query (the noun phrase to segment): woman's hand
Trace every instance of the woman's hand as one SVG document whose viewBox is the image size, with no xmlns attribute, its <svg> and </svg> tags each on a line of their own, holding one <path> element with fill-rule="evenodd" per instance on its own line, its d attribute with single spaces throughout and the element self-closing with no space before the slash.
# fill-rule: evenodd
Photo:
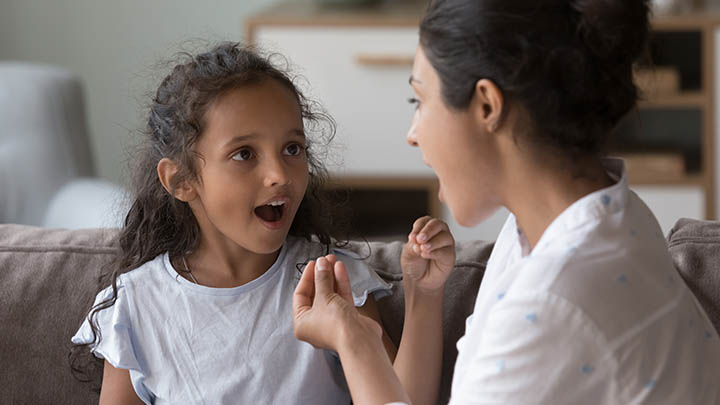
<svg viewBox="0 0 720 405">
<path fill-rule="evenodd" d="M 296 338 L 309 343 L 316 347 L 332 350 L 339 352 L 341 347 L 344 343 L 360 336 L 372 336 L 379 340 L 382 336 L 382 329 L 380 325 L 370 318 L 360 314 L 354 306 L 350 284 L 346 269 L 343 263 L 337 260 L 333 254 L 308 263 L 296 288 L 293 298 L 294 331 Z"/>
<path fill-rule="evenodd" d="M 455 242 L 446 223 L 438 219 L 427 216 L 417 219 L 408 237 L 408 241 L 403 248 L 401 259 L 401 264 L 403 272 L 403 276 L 419 290 L 426 293 L 434 293 L 441 291 L 455 263 Z"/>
</svg>

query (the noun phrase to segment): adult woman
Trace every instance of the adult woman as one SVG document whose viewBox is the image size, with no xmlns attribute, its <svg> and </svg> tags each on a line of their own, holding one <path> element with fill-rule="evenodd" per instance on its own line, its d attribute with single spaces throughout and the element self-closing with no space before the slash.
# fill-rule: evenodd
<svg viewBox="0 0 720 405">
<path fill-rule="evenodd" d="M 648 29 L 648 0 L 559 0 L 523 1 L 489 0 L 433 0 L 420 27 L 420 41 L 410 82 L 417 95 L 418 108 L 407 141 L 421 148 L 425 161 L 438 173 L 442 197 L 459 223 L 471 227 L 502 205 L 512 211 L 495 245 L 465 336 L 459 342 L 450 403 L 580 403 L 625 404 L 633 403 L 720 404 L 720 390 L 713 380 L 720 372 L 720 342 L 707 316 L 675 272 L 658 225 L 652 213 L 628 187 L 622 160 L 601 159 L 604 142 L 621 117 L 633 108 L 638 97 L 632 74 L 634 62 L 644 50 Z M 318 346 L 338 350 L 356 404 L 427 400 L 428 386 L 437 381 L 437 373 L 417 362 L 414 373 L 393 374 L 389 360 L 384 358 L 376 325 L 349 306 L 343 266 L 330 257 L 309 268 L 295 291 L 295 335 Z M 415 303 L 435 302 L 447 275 L 446 266 L 431 257 L 422 272 L 404 270 L 408 319 L 418 310 L 436 320 L 439 308 Z M 438 352 L 437 338 L 423 339 L 412 321 L 404 334 L 398 354 L 411 350 Z M 412 258 L 418 235 L 412 232 L 402 258 Z"/>
</svg>

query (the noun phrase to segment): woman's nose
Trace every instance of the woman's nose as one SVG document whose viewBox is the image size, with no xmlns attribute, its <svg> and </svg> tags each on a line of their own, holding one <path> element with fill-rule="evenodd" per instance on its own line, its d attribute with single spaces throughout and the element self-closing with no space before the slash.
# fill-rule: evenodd
<svg viewBox="0 0 720 405">
<path fill-rule="evenodd" d="M 419 146 L 416 137 L 416 130 L 417 110 L 413 116 L 413 117 L 411 125 L 406 135 L 406 139 L 407 143 L 411 146 L 415 147 Z"/>
<path fill-rule="evenodd" d="M 415 125 L 413 124 L 408 131 L 406 135 L 406 140 L 408 144 L 409 145 L 413 147 L 417 147 L 418 145 L 415 133 Z"/>
</svg>

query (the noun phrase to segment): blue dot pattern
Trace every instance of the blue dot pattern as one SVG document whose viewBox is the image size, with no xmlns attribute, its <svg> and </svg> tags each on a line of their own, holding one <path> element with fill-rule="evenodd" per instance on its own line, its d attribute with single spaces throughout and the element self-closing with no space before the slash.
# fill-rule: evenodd
<svg viewBox="0 0 720 405">
<path fill-rule="evenodd" d="M 534 324 L 537 322 L 537 315 L 534 313 L 530 313 L 525 316 L 525 317 L 528 321 Z"/>
<path fill-rule="evenodd" d="M 650 379 L 646 385 L 645 388 L 648 389 L 653 389 L 656 385 L 656 380 L 654 379 Z"/>
<path fill-rule="evenodd" d="M 621 274 L 621 275 L 617 277 L 616 281 L 619 283 L 623 284 L 627 282 L 627 278 L 625 274 Z"/>
<path fill-rule="evenodd" d="M 505 292 L 501 292 L 497 295 L 497 299 L 500 300 L 502 300 L 504 298 L 505 294 Z"/>
<path fill-rule="evenodd" d="M 611 199 L 608 195 L 604 195 L 601 197 L 601 201 L 604 206 L 608 206 L 610 204 L 611 200 Z"/>
<path fill-rule="evenodd" d="M 705 332 L 705 338 L 707 339 L 711 339 L 713 336 L 711 332 L 707 330 Z"/>
<path fill-rule="evenodd" d="M 584 364 L 581 369 L 581 370 L 583 374 L 587 375 L 591 374 L 594 370 L 594 368 L 592 365 L 588 364 Z"/>
<path fill-rule="evenodd" d="M 496 364 L 497 368 L 497 371 L 500 372 L 504 371 L 505 367 L 505 365 L 504 360 L 498 360 Z"/>
</svg>

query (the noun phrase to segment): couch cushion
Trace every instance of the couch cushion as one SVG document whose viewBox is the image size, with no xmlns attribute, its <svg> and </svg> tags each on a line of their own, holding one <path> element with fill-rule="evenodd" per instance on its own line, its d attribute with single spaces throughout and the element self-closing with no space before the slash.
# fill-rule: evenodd
<svg viewBox="0 0 720 405">
<path fill-rule="evenodd" d="M 74 404 L 97 403 L 98 395 L 92 392 L 89 385 L 77 381 L 71 373 L 68 358 L 70 340 L 86 314 L 99 288 L 99 277 L 116 251 L 111 242 L 116 230 L 89 229 L 69 231 L 17 225 L 0 225 L 0 325 L 0 362 L 4 369 L 0 376 L 0 397 L 4 403 L 70 403 Z M 460 242 L 457 247 L 457 263 L 446 285 L 443 326 L 444 331 L 443 374 L 439 403 L 446 403 L 449 396 L 453 369 L 457 353 L 455 343 L 464 332 L 465 319 L 472 311 L 475 299 L 492 246 L 486 242 Z M 391 339 L 398 345 L 400 339 L 404 317 L 404 304 L 399 260 L 402 242 L 382 243 L 352 243 L 350 247 L 368 257 L 369 265 L 394 286 L 395 294 L 379 300 L 378 305 L 383 322 Z M 101 368 L 93 375 L 99 381 L 101 377 Z"/>
<path fill-rule="evenodd" d="M 71 336 L 75 333 L 92 302 L 103 266 L 108 262 L 115 251 L 111 246 L 112 231 L 99 229 L 77 231 L 51 230 L 21 225 L 0 225 L 0 326 L 0 362 L 4 370 L 0 374 L 0 397 L 3 403 L 22 403 L 97 404 L 98 397 L 87 384 L 80 383 L 71 374 L 68 359 Z"/>
<path fill-rule="evenodd" d="M 720 332 L 720 221 L 703 221 L 683 218 L 676 223 L 669 235 L 669 250 L 673 258 L 676 267 L 705 310 L 716 329 Z"/>
</svg>

